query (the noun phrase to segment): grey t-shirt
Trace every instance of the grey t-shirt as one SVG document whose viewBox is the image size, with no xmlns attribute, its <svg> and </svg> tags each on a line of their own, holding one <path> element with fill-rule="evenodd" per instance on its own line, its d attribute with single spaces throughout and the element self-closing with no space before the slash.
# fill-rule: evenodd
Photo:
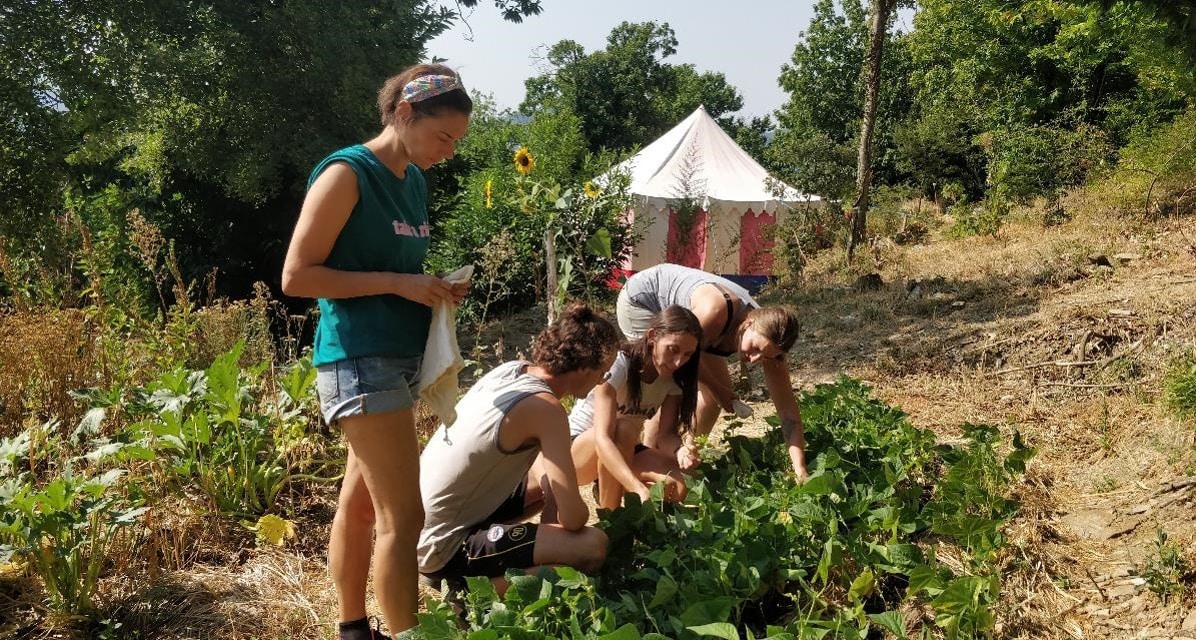
<svg viewBox="0 0 1196 640">
<path fill-rule="evenodd" d="M 625 283 L 624 288 L 630 301 L 636 306 L 658 313 L 668 306 L 677 305 L 690 309 L 693 291 L 701 285 L 710 284 L 718 285 L 731 295 L 739 298 L 743 303 L 744 308 L 759 306 L 743 287 L 725 278 L 697 269 L 669 263 L 663 263 L 633 274 Z"/>
</svg>

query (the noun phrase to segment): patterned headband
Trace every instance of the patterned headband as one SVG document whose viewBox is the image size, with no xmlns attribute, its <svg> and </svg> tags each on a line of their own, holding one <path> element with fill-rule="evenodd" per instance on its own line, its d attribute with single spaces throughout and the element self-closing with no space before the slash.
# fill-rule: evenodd
<svg viewBox="0 0 1196 640">
<path fill-rule="evenodd" d="M 418 102 L 447 92 L 460 87 L 459 79 L 455 76 L 439 75 L 424 75 L 416 78 L 404 85 L 402 92 L 402 98 L 410 103 Z"/>
</svg>

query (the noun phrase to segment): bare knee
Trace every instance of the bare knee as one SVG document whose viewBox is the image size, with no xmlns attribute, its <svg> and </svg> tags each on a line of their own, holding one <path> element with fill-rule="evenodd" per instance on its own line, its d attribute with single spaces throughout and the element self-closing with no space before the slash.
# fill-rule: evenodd
<svg viewBox="0 0 1196 640">
<path fill-rule="evenodd" d="M 582 544 L 583 554 L 576 568 L 587 573 L 596 573 L 601 570 L 606 560 L 609 543 L 608 536 L 600 529 L 588 526 L 584 531 L 585 538 Z"/>
<path fill-rule="evenodd" d="M 425 523 L 425 513 L 421 504 L 418 500 L 413 504 L 408 503 L 397 509 L 386 509 L 376 512 L 375 530 L 379 536 L 393 535 L 404 541 L 415 542 Z"/>
<path fill-rule="evenodd" d="M 370 493 L 358 474 L 355 478 L 347 477 L 345 483 L 342 487 L 338 502 L 337 515 L 343 519 L 352 526 L 359 526 L 369 527 L 375 523 L 375 509 Z"/>
</svg>

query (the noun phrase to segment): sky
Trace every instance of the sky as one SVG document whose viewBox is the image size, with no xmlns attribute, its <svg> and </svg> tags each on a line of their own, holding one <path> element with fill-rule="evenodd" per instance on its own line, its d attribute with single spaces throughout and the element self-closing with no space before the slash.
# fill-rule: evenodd
<svg viewBox="0 0 1196 640">
<path fill-rule="evenodd" d="M 672 27 L 678 40 L 677 53 L 666 60 L 675 63 L 693 63 L 698 71 L 722 72 L 744 99 L 744 108 L 738 114 L 745 117 L 769 114 L 782 106 L 788 96 L 776 85 L 782 64 L 789 61 L 801 31 L 805 30 L 813 14 L 814 0 L 592 0 L 542 0 L 543 12 L 518 24 L 505 22 L 491 0 L 481 0 L 465 25 L 460 23 L 428 44 L 428 55 L 447 59 L 447 64 L 461 73 L 467 87 L 493 95 L 500 107 L 516 108 L 524 96 L 524 79 L 542 73 L 543 64 L 536 61 L 550 46 L 563 39 L 575 40 L 589 52 L 604 48 L 608 33 L 622 21 L 642 22 L 647 21 L 666 22 Z M 445 4 L 457 8 L 451 0 Z"/>
</svg>

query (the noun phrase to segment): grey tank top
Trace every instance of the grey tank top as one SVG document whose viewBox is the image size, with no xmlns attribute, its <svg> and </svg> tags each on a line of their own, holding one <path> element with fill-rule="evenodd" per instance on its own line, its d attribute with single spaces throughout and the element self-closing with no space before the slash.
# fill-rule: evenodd
<svg viewBox="0 0 1196 640">
<path fill-rule="evenodd" d="M 441 425 L 429 441 L 420 457 L 420 487 L 426 520 L 417 545 L 419 572 L 428 573 L 442 569 L 458 550 L 470 529 L 495 512 L 525 478 L 540 448 L 535 444 L 513 451 L 501 451 L 498 441 L 499 428 L 506 415 L 515 404 L 533 394 L 553 392 L 544 381 L 525 372 L 528 362 L 512 361 L 498 366 L 480 379 L 456 405 L 457 419 L 451 426 Z"/>
<path fill-rule="evenodd" d="M 692 310 L 691 301 L 694 290 L 703 285 L 713 284 L 722 288 L 725 294 L 742 300 L 739 311 L 734 318 L 729 317 L 720 337 L 725 336 L 734 327 L 738 326 L 741 318 L 748 310 L 759 306 L 746 289 L 728 279 L 697 269 L 669 263 L 663 263 L 633 274 L 624 285 L 629 301 L 636 306 L 657 314 L 670 305 L 678 305 Z M 730 307 L 730 298 L 728 297 L 728 310 Z"/>
</svg>

